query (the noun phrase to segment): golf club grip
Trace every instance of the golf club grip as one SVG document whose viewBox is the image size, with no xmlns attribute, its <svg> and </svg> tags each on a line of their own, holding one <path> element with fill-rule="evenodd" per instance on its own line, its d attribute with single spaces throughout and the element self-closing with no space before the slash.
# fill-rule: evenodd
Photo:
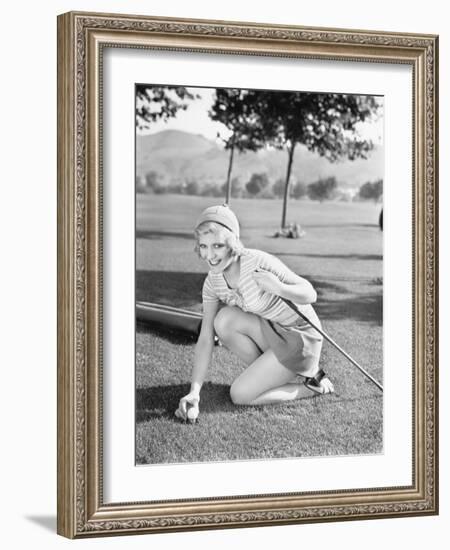
<svg viewBox="0 0 450 550">
<path fill-rule="evenodd" d="M 383 392 L 383 386 L 374 378 L 362 367 L 329 336 L 321 329 L 311 322 L 307 316 L 303 314 L 295 304 L 289 300 L 284 298 L 280 297 L 282 301 L 296 313 L 300 316 L 312 327 L 318 332 L 339 351 L 355 366 L 371 381 Z"/>
</svg>

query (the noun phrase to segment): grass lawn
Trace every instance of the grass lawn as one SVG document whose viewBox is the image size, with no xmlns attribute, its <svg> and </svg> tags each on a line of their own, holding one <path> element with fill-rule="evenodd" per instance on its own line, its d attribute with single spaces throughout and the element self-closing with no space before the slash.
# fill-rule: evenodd
<svg viewBox="0 0 450 550">
<path fill-rule="evenodd" d="M 225 348 L 217 347 L 201 395 L 201 414 L 197 425 L 181 424 L 173 415 L 179 400 L 188 391 L 195 341 L 188 335 L 149 325 L 138 324 L 136 338 L 136 458 L 137 464 L 193 462 L 333 455 L 372 454 L 382 452 L 383 405 L 381 392 L 328 343 L 324 343 L 321 365 L 333 381 L 336 391 L 333 395 L 302 400 L 283 405 L 260 407 L 236 407 L 229 399 L 229 386 L 245 366 Z M 281 215 L 281 200 L 235 200 L 231 204 L 241 221 L 243 243 L 248 247 L 261 249 L 276 255 L 296 272 L 310 280 L 318 292 L 317 311 L 325 330 L 370 373 L 382 382 L 382 235 L 377 226 L 379 207 L 371 203 L 318 203 L 307 201 L 291 201 L 288 207 L 288 220 L 300 223 L 307 234 L 302 240 L 276 239 L 271 236 L 278 229 Z M 136 243 L 136 299 L 201 310 L 201 289 L 206 270 L 193 251 L 192 227 L 198 214 L 218 199 L 169 195 L 138 195 Z"/>
</svg>

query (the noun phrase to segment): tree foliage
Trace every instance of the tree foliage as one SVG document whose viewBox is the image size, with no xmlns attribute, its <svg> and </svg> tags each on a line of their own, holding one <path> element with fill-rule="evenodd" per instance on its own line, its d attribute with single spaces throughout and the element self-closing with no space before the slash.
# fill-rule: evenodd
<svg viewBox="0 0 450 550">
<path fill-rule="evenodd" d="M 269 184 L 269 180 L 266 173 L 261 173 L 257 174 L 253 174 L 249 180 L 246 185 L 246 190 L 250 196 L 255 196 L 260 194 L 267 188 Z"/>
<path fill-rule="evenodd" d="M 326 178 L 322 178 L 315 182 L 308 185 L 307 190 L 308 197 L 312 200 L 317 200 L 321 202 L 325 200 L 334 198 L 337 188 L 337 182 L 335 177 L 330 177 Z"/>
<path fill-rule="evenodd" d="M 343 158 L 354 160 L 358 158 L 366 158 L 373 147 L 373 143 L 357 133 L 357 124 L 368 120 L 375 115 L 379 107 L 375 96 L 369 96 L 300 92 L 280 92 L 254 90 L 249 92 L 248 99 L 253 108 L 259 114 L 260 125 L 267 140 L 273 146 L 287 151 L 288 158 L 285 182 L 282 227 L 286 224 L 287 202 L 295 149 L 298 144 L 303 144 L 307 149 L 335 162 Z"/>
<path fill-rule="evenodd" d="M 186 87 L 176 86 L 156 86 L 145 84 L 136 84 L 136 126 L 139 130 L 151 127 L 151 124 L 160 120 L 166 121 L 170 118 L 175 116 L 179 110 L 186 110 L 189 104 L 189 102 L 199 97 L 190 92 Z"/>
<path fill-rule="evenodd" d="M 250 94 L 248 90 L 234 89 L 224 89 L 218 88 L 216 92 L 215 100 L 209 112 L 210 118 L 214 121 L 222 123 L 231 133 L 228 138 L 222 138 L 226 149 L 230 151 L 226 182 L 226 202 L 228 203 L 232 194 L 232 171 L 235 149 L 240 152 L 249 151 L 256 151 L 265 145 L 267 138 L 264 128 L 262 127 L 259 115 L 255 107 L 254 96 Z"/>
<path fill-rule="evenodd" d="M 234 148 L 240 151 L 256 151 L 265 145 L 267 137 L 262 126 L 261 126 L 259 117 L 255 107 L 254 95 L 247 90 L 237 89 L 217 89 L 215 100 L 209 112 L 210 118 L 225 125 L 231 132 L 231 136 L 224 140 L 226 150 Z"/>
<path fill-rule="evenodd" d="M 283 196 L 285 184 L 285 182 L 283 178 L 278 178 L 275 182 L 272 187 L 273 192 L 275 197 L 279 198 Z"/>
<path fill-rule="evenodd" d="M 246 189 L 244 184 L 239 177 L 235 176 L 236 177 L 231 178 L 231 182 L 226 181 L 220 186 L 221 196 L 227 196 L 228 189 L 230 189 L 231 197 L 234 198 L 241 198 L 246 196 Z"/>
<path fill-rule="evenodd" d="M 376 203 L 383 194 L 383 181 L 384 180 L 380 179 L 374 182 L 367 182 L 359 188 L 358 197 L 363 200 L 374 200 Z"/>
<path fill-rule="evenodd" d="M 294 199 L 299 199 L 307 195 L 307 188 L 305 184 L 299 181 L 292 186 L 291 195 Z"/>
<path fill-rule="evenodd" d="M 200 193 L 200 187 L 198 183 L 195 179 L 190 179 L 185 183 L 184 190 L 185 194 L 190 195 L 199 195 Z"/>
</svg>

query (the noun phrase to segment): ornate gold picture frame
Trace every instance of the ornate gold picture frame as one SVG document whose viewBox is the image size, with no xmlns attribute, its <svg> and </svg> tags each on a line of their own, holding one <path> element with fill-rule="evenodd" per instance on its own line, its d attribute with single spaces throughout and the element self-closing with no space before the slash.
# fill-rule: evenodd
<svg viewBox="0 0 450 550">
<path fill-rule="evenodd" d="M 438 36 L 269 25 L 262 24 L 71 12 L 58 16 L 58 533 L 70 538 L 111 535 L 271 525 L 438 514 L 438 371 L 438 287 L 437 268 L 438 240 L 437 193 L 438 42 Z M 148 53 L 165 51 L 225 56 L 234 55 L 274 60 L 293 59 L 408 66 L 412 75 L 412 119 L 411 186 L 405 199 L 411 202 L 412 311 L 404 311 L 406 322 L 412 319 L 411 360 L 412 429 L 411 483 L 406 485 L 327 488 L 314 491 L 290 491 L 214 496 L 155 499 L 149 486 L 146 500 L 105 501 L 105 455 L 103 432 L 105 418 L 103 381 L 105 372 L 103 331 L 104 321 L 103 200 L 105 159 L 103 153 L 103 57 L 106 49 L 137 50 Z"/>
</svg>

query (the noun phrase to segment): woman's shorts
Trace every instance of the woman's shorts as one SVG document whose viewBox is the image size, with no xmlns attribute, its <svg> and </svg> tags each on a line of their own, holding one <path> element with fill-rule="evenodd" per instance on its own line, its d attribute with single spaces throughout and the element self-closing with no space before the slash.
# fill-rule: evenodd
<svg viewBox="0 0 450 550">
<path fill-rule="evenodd" d="M 321 334 L 308 324 L 304 324 L 291 326 L 284 326 L 274 322 L 259 317 L 263 335 L 279 362 L 289 369 L 296 373 L 308 372 L 313 367 L 314 363 L 318 363 L 320 357 L 323 340 Z M 320 322 L 316 316 L 311 321 L 320 327 Z"/>
</svg>

